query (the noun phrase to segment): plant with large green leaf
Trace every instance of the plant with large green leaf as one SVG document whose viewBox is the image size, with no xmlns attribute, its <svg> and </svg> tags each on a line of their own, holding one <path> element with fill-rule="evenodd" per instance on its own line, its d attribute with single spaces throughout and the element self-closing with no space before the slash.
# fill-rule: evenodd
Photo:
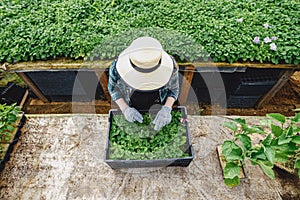
<svg viewBox="0 0 300 200">
<path fill-rule="evenodd" d="M 13 131 L 16 129 L 15 125 L 17 121 L 20 117 L 20 115 L 19 115 L 21 111 L 20 107 L 15 104 L 9 105 L 4 104 L 0 104 L 0 141 L 8 141 L 11 139 Z"/>
<path fill-rule="evenodd" d="M 246 164 L 246 160 L 249 160 L 252 165 L 259 165 L 265 174 L 272 179 L 276 178 L 273 169 L 274 165 L 278 163 L 287 164 L 294 169 L 298 169 L 298 174 L 300 178 L 300 128 L 299 124 L 300 120 L 300 113 L 298 113 L 293 117 L 287 117 L 278 113 L 271 113 L 266 115 L 265 119 L 261 121 L 259 125 L 249 125 L 245 119 L 238 118 L 224 123 L 224 126 L 233 131 L 233 139 L 224 141 L 222 145 L 222 156 L 225 158 L 226 164 L 223 170 L 225 184 L 230 187 L 236 186 L 240 184 L 240 179 L 238 176 L 242 166 Z"/>
</svg>

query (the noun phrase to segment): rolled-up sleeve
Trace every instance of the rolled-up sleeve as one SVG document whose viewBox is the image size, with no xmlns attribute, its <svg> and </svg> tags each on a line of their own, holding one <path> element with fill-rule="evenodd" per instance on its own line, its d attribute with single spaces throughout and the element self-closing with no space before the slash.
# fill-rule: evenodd
<svg viewBox="0 0 300 200">
<path fill-rule="evenodd" d="M 116 101 L 116 100 L 121 98 L 121 92 L 117 85 L 119 78 L 120 80 L 120 75 L 118 73 L 116 69 L 116 60 L 114 60 L 110 67 L 109 72 L 108 86 L 108 90 L 110 94 L 112 101 Z"/>
<path fill-rule="evenodd" d="M 176 100 L 177 100 L 179 93 L 179 82 L 178 73 L 178 69 L 179 68 L 175 67 L 169 82 L 169 86 L 167 95 L 168 97 L 172 97 Z"/>
</svg>

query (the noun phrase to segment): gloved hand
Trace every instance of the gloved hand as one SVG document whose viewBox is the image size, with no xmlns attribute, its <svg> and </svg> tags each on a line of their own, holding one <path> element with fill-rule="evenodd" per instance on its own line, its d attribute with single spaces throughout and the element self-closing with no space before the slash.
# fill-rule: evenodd
<svg viewBox="0 0 300 200">
<path fill-rule="evenodd" d="M 171 113 L 172 108 L 171 110 L 171 108 L 166 106 L 162 106 L 161 110 L 158 112 L 154 120 L 153 121 L 154 125 L 155 124 L 154 130 L 159 130 L 166 125 L 170 123 L 172 118 Z"/>
<path fill-rule="evenodd" d="M 123 111 L 123 115 L 124 115 L 127 121 L 132 122 L 137 121 L 141 123 L 143 122 L 143 118 L 141 114 L 134 108 L 127 106 Z"/>
</svg>

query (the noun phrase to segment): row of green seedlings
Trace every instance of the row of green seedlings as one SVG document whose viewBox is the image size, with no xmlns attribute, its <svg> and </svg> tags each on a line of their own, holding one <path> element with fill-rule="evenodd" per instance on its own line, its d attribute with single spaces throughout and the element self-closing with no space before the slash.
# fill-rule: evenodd
<svg viewBox="0 0 300 200">
<path fill-rule="evenodd" d="M 189 156 L 186 152 L 187 148 L 187 138 L 186 134 L 187 130 L 186 124 L 182 122 L 182 113 L 178 111 L 171 111 L 172 119 L 170 123 L 158 131 L 154 130 L 153 118 L 155 116 L 148 113 L 143 114 L 143 122 L 141 123 L 136 122 L 132 123 L 127 122 L 123 115 L 115 115 L 113 118 L 110 133 L 110 158 L 116 160 L 141 160 L 156 159 L 179 158 Z"/>
</svg>

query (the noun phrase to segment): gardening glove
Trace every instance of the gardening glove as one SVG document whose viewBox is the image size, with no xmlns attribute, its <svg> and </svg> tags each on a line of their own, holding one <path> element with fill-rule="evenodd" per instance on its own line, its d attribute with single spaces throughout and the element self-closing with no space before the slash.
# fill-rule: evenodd
<svg viewBox="0 0 300 200">
<path fill-rule="evenodd" d="M 159 130 L 166 125 L 170 123 L 172 118 L 171 113 L 172 108 L 171 110 L 171 108 L 166 106 L 162 106 L 161 110 L 158 112 L 154 120 L 153 121 L 154 125 L 155 124 L 154 130 Z"/>
<path fill-rule="evenodd" d="M 123 115 L 124 115 L 127 121 L 132 122 L 137 121 L 141 123 L 143 122 L 143 118 L 141 114 L 134 108 L 127 106 L 123 111 Z"/>
</svg>

